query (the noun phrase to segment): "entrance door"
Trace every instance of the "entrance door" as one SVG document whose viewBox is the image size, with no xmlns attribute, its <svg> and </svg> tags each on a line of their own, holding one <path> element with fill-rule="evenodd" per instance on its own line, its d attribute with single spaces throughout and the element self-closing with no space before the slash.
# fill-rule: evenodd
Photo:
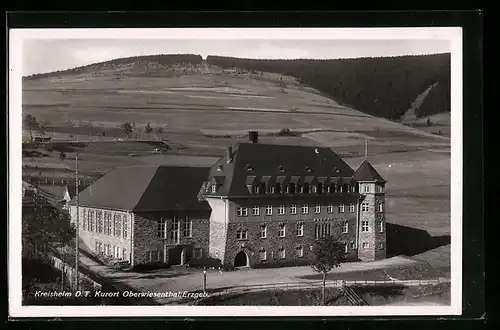
<svg viewBox="0 0 500 330">
<path fill-rule="evenodd" d="M 248 258 L 247 254 L 243 251 L 240 251 L 236 256 L 234 262 L 234 267 L 241 267 L 248 266 Z"/>
<path fill-rule="evenodd" d="M 181 247 L 177 246 L 178 247 L 173 247 L 168 249 L 168 264 L 173 265 L 181 265 L 181 260 L 182 260 L 181 256 L 182 252 L 183 249 Z"/>
</svg>

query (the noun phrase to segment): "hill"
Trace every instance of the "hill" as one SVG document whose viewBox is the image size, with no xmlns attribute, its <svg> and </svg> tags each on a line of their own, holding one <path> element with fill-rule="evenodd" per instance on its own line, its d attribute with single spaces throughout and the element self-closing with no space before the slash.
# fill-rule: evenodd
<svg viewBox="0 0 500 330">
<path fill-rule="evenodd" d="M 159 55 L 119 59 L 64 71 L 28 77 L 23 80 L 23 113 L 33 115 L 45 123 L 47 135 L 57 140 L 64 140 L 79 133 L 80 140 L 110 140 L 116 137 L 124 138 L 125 134 L 120 127 L 125 121 L 132 124 L 132 137 L 146 139 L 167 139 L 174 150 L 209 155 L 219 155 L 226 145 L 243 139 L 248 130 L 259 130 L 264 141 L 276 143 L 317 144 L 337 148 L 338 152 L 349 154 L 363 154 L 365 138 L 370 139 L 370 151 L 402 150 L 411 146 L 415 148 L 448 145 L 450 140 L 382 118 L 378 118 L 335 101 L 322 92 L 304 84 L 288 70 L 287 74 L 246 69 L 247 61 L 238 67 L 232 67 L 226 64 L 216 65 L 213 57 L 204 61 L 197 55 Z M 274 63 L 303 63 L 299 67 L 307 72 L 306 67 L 325 78 L 325 74 L 317 72 L 324 63 L 338 63 L 333 61 L 310 61 L 309 66 L 300 61 L 268 61 Z M 374 58 L 367 61 L 359 60 L 349 60 L 345 63 L 376 63 Z M 427 57 L 414 57 L 418 61 L 436 63 Z M 402 91 L 389 95 L 399 102 Z M 425 86 L 424 80 L 412 82 L 411 86 Z M 151 122 L 152 132 L 146 132 L 144 126 Z M 392 58 L 400 64 L 395 68 L 401 68 L 401 58 Z M 408 73 L 415 69 L 410 64 Z M 382 68 L 390 62 L 381 62 Z M 339 72 L 346 76 L 348 71 Z M 360 69 L 359 76 L 365 73 Z"/>
<path fill-rule="evenodd" d="M 213 56 L 207 56 L 207 62 L 225 68 L 243 68 L 249 70 L 254 70 L 279 73 L 296 77 L 298 81 L 314 88 L 340 103 L 371 115 L 397 120 L 409 109 L 415 98 L 433 84 L 437 85 L 415 113 L 419 117 L 436 113 L 450 111 L 450 53 L 431 55 L 372 58 L 345 59 L 327 60 L 260 60 Z"/>
</svg>

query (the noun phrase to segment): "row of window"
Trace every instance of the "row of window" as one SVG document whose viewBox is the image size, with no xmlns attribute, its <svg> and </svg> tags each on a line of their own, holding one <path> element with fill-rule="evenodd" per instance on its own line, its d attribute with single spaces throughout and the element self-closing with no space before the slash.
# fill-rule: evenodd
<svg viewBox="0 0 500 330">
<path fill-rule="evenodd" d="M 191 238 L 192 236 L 192 229 L 193 223 L 191 218 L 187 217 L 174 217 L 170 222 L 170 236 L 168 236 L 167 231 L 167 224 L 168 220 L 162 217 L 158 222 L 158 237 L 162 239 L 169 238 L 172 242 L 177 243 L 179 242 L 182 233 L 182 237 Z"/>
<path fill-rule="evenodd" d="M 260 248 L 262 249 L 259 249 L 259 260 L 262 261 L 266 261 L 268 257 L 267 252 L 264 248 Z M 304 253 L 304 251 L 303 246 L 300 245 L 295 248 L 295 257 L 303 257 Z M 283 246 L 278 249 L 278 258 L 281 259 L 286 259 L 286 250 Z M 351 241 L 350 244 L 344 243 L 344 252 L 347 253 L 349 252 L 349 249 L 354 250 L 355 250 L 355 243 Z M 370 244 L 367 242 L 362 242 L 362 249 L 366 249 L 370 248 Z M 384 249 L 384 243 L 380 243 L 379 245 L 379 249 Z"/>
<path fill-rule="evenodd" d="M 304 254 L 304 251 L 303 246 L 300 245 L 295 248 L 295 257 L 301 258 Z M 262 249 L 259 249 L 259 260 L 262 261 L 266 261 L 267 259 L 267 252 L 264 248 L 260 248 Z M 282 247 L 281 246 L 278 250 L 278 258 L 281 259 L 286 259 L 286 249 Z"/>
<path fill-rule="evenodd" d="M 95 252 L 98 254 L 102 254 L 111 258 L 114 258 L 120 260 L 130 260 L 127 249 L 125 248 L 121 248 L 117 246 L 112 246 L 109 244 L 104 244 L 100 241 L 96 241 L 95 244 Z"/>
<path fill-rule="evenodd" d="M 331 235 L 332 224 L 330 223 L 315 224 L 315 238 L 317 239 Z M 248 240 L 248 229 L 240 228 L 236 230 L 236 235 L 238 240 Z M 296 223 L 295 233 L 297 237 L 303 236 L 304 232 L 304 223 L 300 221 Z M 278 226 L 278 237 L 286 237 L 286 224 L 280 223 Z M 267 238 L 267 227 L 266 223 L 259 226 L 260 238 Z M 362 220 L 361 231 L 364 232 L 369 232 L 370 230 L 369 222 L 366 220 Z M 348 221 L 343 221 L 342 226 L 342 233 L 349 233 L 349 225 Z M 379 232 L 382 233 L 384 232 L 384 224 L 381 220 L 379 223 Z"/>
<path fill-rule="evenodd" d="M 320 183 L 316 184 L 303 183 L 302 186 L 294 183 L 286 184 L 277 183 L 273 184 L 269 184 L 262 182 L 258 184 L 249 184 L 248 188 L 252 194 L 259 194 L 274 193 L 272 194 L 288 193 L 292 194 L 297 193 L 337 193 L 341 192 L 345 193 L 350 192 L 356 192 L 356 185 L 352 185 L 344 184 L 343 185 L 335 184 L 325 185 Z M 216 192 L 216 186 L 214 183 L 212 186 L 212 192 Z"/>
<path fill-rule="evenodd" d="M 85 231 L 94 232 L 111 236 L 127 238 L 128 236 L 128 222 L 127 215 L 115 214 L 110 213 L 112 212 L 97 210 L 86 210 L 84 209 L 82 213 L 82 229 Z"/>
<path fill-rule="evenodd" d="M 248 207 L 237 207 L 237 216 L 248 216 Z M 255 204 L 252 208 L 252 215 L 256 216 L 260 216 L 260 206 Z M 277 209 L 278 211 L 278 215 L 286 215 L 286 205 L 279 205 Z M 309 214 L 309 205 L 304 203 L 301 207 L 301 214 Z M 265 208 L 265 215 L 273 215 L 273 206 L 268 204 Z M 297 204 L 291 204 L 289 210 L 291 215 L 297 214 Z M 316 204 L 314 207 L 314 213 L 318 214 L 321 213 L 322 204 Z M 363 212 L 369 211 L 369 202 L 363 202 L 361 207 Z M 326 206 L 326 211 L 330 214 L 334 212 L 334 207 L 333 203 Z M 338 205 L 338 213 L 345 213 L 345 205 L 342 203 Z M 351 203 L 348 207 L 348 211 L 352 213 L 355 212 L 355 204 Z M 383 205 L 382 201 L 377 203 L 377 208 L 379 212 L 383 212 Z"/>
</svg>

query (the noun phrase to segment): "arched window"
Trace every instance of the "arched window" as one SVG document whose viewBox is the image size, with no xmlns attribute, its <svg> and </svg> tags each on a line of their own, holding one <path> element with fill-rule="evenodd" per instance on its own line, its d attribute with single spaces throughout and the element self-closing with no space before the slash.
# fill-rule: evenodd
<svg viewBox="0 0 500 330">
<path fill-rule="evenodd" d="M 319 183 L 317 185 L 316 192 L 319 193 L 323 193 L 323 184 Z"/>
</svg>

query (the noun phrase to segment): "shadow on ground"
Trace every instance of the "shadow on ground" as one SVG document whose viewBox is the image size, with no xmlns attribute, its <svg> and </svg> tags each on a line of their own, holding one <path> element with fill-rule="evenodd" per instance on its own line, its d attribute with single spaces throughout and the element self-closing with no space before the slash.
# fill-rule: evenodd
<svg viewBox="0 0 500 330">
<path fill-rule="evenodd" d="M 387 253 L 387 257 L 391 257 L 399 255 L 413 256 L 446 245 L 450 244 L 451 240 L 449 235 L 439 236 L 432 236 L 425 230 L 400 225 L 388 223 L 386 225 Z"/>
</svg>

